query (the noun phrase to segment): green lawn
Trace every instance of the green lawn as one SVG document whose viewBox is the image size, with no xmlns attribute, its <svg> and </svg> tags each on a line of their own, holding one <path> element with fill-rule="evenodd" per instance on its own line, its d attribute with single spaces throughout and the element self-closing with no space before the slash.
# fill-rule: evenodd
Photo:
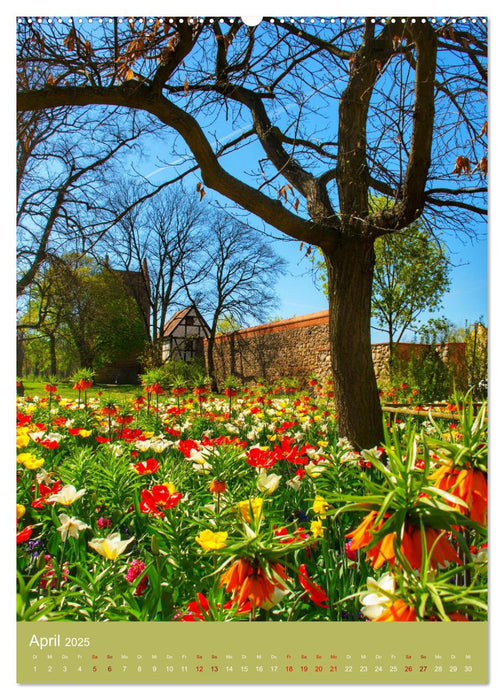
<svg viewBox="0 0 504 700">
<path fill-rule="evenodd" d="M 141 385 L 105 385 L 95 384 L 87 392 L 87 399 L 95 397 L 101 392 L 101 398 L 119 401 L 129 398 L 133 398 L 137 393 L 141 392 Z M 44 389 L 45 382 L 23 380 L 25 391 L 25 396 L 47 396 L 47 392 Z M 58 393 L 62 398 L 71 399 L 77 398 L 78 392 L 72 389 L 73 383 L 61 381 L 57 383 L 58 389 Z"/>
</svg>

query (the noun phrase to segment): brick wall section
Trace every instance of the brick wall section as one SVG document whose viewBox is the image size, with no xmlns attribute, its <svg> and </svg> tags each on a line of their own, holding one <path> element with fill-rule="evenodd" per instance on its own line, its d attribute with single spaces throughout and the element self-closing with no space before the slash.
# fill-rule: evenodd
<svg viewBox="0 0 504 700">
<path fill-rule="evenodd" d="M 312 314 L 248 328 L 217 336 L 214 353 L 216 377 L 219 386 L 230 373 L 246 384 L 262 379 L 270 384 L 287 377 L 299 379 L 301 383 L 305 384 L 310 374 L 314 373 L 322 380 L 331 376 L 328 324 L 329 320 L 328 310 Z M 389 347 L 386 342 L 372 345 L 373 357 L 377 379 L 384 381 L 388 378 L 389 356 Z M 465 362 L 465 345 L 460 343 L 453 343 L 443 346 L 443 359 L 462 367 Z M 397 351 L 404 359 L 412 353 L 421 353 L 423 346 L 419 344 L 401 343 L 397 347 Z M 206 352 L 207 342 L 204 342 Z"/>
</svg>

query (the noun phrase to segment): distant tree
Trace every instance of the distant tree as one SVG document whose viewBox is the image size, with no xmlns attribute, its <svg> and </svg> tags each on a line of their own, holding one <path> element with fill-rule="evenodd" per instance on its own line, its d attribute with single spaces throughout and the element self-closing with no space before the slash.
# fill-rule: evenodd
<svg viewBox="0 0 504 700">
<path fill-rule="evenodd" d="M 207 365 L 209 374 L 215 382 L 214 359 L 215 338 L 220 324 L 225 319 L 234 326 L 249 323 L 252 319 L 261 322 L 266 320 L 268 315 L 278 302 L 274 289 L 275 281 L 285 272 L 285 262 L 259 234 L 246 225 L 218 211 L 208 222 L 208 233 L 204 248 L 206 276 L 203 286 L 198 286 L 197 296 L 193 296 L 190 285 L 187 285 L 188 294 L 204 315 L 210 318 L 210 332 L 207 348 Z"/>
<path fill-rule="evenodd" d="M 449 340 L 456 342 L 461 342 L 465 344 L 465 357 L 466 363 L 468 388 L 472 388 L 474 397 L 479 398 L 486 398 L 488 390 L 488 328 L 484 325 L 482 317 L 478 321 L 466 324 L 463 328 L 456 328 L 452 325 L 450 329 Z"/>
<path fill-rule="evenodd" d="M 24 332 L 28 340 L 26 353 L 29 359 L 30 346 L 36 339 L 45 338 L 49 340 L 50 350 L 50 374 L 57 374 L 57 355 L 64 349 L 71 347 L 80 367 L 98 368 L 110 362 L 135 356 L 140 353 L 145 341 L 142 321 L 137 303 L 118 274 L 92 259 L 79 256 L 65 256 L 48 267 L 44 275 L 39 275 L 40 280 L 30 298 L 27 312 L 20 317 L 19 329 Z M 32 346 L 40 347 L 40 341 Z"/>
<path fill-rule="evenodd" d="M 375 259 L 371 301 L 371 315 L 376 324 L 370 327 L 387 334 L 391 359 L 393 355 L 393 344 L 400 342 L 407 330 L 414 331 L 418 320 L 421 314 L 427 312 L 431 313 L 439 309 L 443 296 L 450 289 L 450 262 L 445 246 L 415 222 L 402 231 L 376 239 L 374 247 Z M 324 259 L 316 252 L 311 254 L 311 260 L 318 281 L 327 297 L 327 272 Z M 376 209 L 383 209 L 387 207 L 387 200 L 380 198 L 371 205 Z"/>
<path fill-rule="evenodd" d="M 129 149 L 143 131 L 133 122 L 120 130 L 98 118 L 95 110 L 89 109 L 80 114 L 73 114 L 67 109 L 60 108 L 46 112 L 30 112 L 21 114 L 17 124 L 17 296 L 22 295 L 31 285 L 44 264 L 67 253 L 89 254 L 104 231 L 115 219 L 113 211 L 107 207 L 105 192 L 112 178 L 111 167 L 123 150 Z"/>
<path fill-rule="evenodd" d="M 392 357 L 393 344 L 400 342 L 406 330 L 414 330 L 416 321 L 423 312 L 435 312 L 440 307 L 443 296 L 450 288 L 449 261 L 444 247 L 413 223 L 406 231 L 378 239 L 375 243 L 375 253 L 376 257 L 371 304 L 372 318 L 377 321 L 377 325 L 372 327 L 387 334 Z"/>
<path fill-rule="evenodd" d="M 231 332 L 239 330 L 243 328 L 243 324 L 239 322 L 236 318 L 229 314 L 224 314 L 218 319 L 217 326 L 217 334 L 222 334 Z"/>
</svg>

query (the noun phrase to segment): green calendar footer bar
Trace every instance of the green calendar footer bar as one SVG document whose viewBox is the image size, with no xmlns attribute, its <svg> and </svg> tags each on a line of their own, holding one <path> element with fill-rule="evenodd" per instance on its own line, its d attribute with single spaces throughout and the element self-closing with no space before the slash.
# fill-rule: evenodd
<svg viewBox="0 0 504 700">
<path fill-rule="evenodd" d="M 315 684 L 412 683 L 483 684 L 488 682 L 488 631 L 486 622 L 420 623 L 309 623 L 247 623 L 171 622 L 164 623 L 110 622 L 89 623 L 57 622 L 19 622 L 17 626 L 17 682 L 23 684 L 133 684 L 196 684 L 306 683 Z"/>
</svg>

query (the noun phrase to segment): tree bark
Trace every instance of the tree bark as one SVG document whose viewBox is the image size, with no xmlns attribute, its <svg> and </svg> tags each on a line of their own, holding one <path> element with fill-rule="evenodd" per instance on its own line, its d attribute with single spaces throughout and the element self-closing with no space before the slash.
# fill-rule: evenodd
<svg viewBox="0 0 504 700">
<path fill-rule="evenodd" d="M 50 347 L 50 372 L 51 376 L 56 376 L 57 372 L 57 366 L 56 343 L 56 338 L 54 334 L 49 335 Z"/>
<path fill-rule="evenodd" d="M 329 331 L 331 351 L 331 359 L 339 434 L 349 440 L 359 449 L 370 448 L 383 442 L 383 427 L 382 416 L 373 364 L 370 333 L 371 299 L 374 259 L 373 239 L 356 237 L 343 239 L 338 246 L 324 252 L 328 273 L 329 313 Z"/>
</svg>

